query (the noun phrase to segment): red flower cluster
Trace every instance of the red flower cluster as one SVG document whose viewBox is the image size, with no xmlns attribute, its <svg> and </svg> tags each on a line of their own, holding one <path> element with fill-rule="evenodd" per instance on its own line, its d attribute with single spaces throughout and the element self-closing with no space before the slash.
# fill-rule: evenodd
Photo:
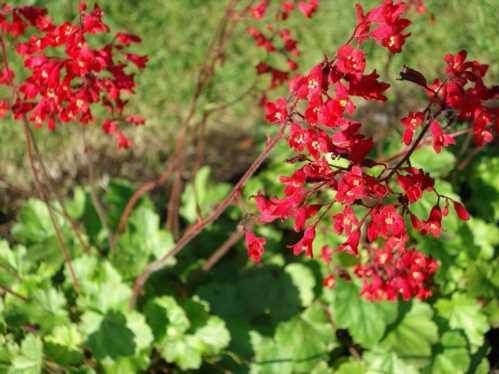
<svg viewBox="0 0 499 374">
<path fill-rule="evenodd" d="M 298 70 L 298 64 L 295 59 L 301 54 L 298 48 L 298 42 L 292 35 L 292 31 L 288 28 L 279 26 L 279 22 L 285 22 L 296 8 L 307 18 L 311 18 L 317 9 L 319 4 L 319 0 L 310 0 L 308 1 L 300 1 L 295 7 L 295 2 L 291 1 L 283 1 L 276 9 L 274 15 L 274 23 L 267 23 L 263 28 L 255 26 L 251 26 L 247 30 L 254 40 L 256 45 L 266 51 L 267 55 L 267 59 L 272 55 L 280 55 L 286 60 L 287 68 L 281 68 L 274 66 L 267 62 L 259 62 L 256 67 L 257 75 L 269 74 L 271 78 L 270 88 L 274 88 L 286 83 L 289 79 L 292 72 Z M 271 0 L 262 0 L 249 10 L 252 17 L 258 21 L 262 21 L 265 17 L 271 4 Z M 267 103 L 264 98 L 263 103 Z"/>
<path fill-rule="evenodd" d="M 454 143 L 454 138 L 447 133 L 454 120 L 471 120 L 477 144 L 492 140 L 491 124 L 498 113 L 485 107 L 485 101 L 498 95 L 486 87 L 482 80 L 487 67 L 474 61 L 465 63 L 465 53 L 448 57 L 447 78 L 445 82 L 436 81 L 428 87 L 423 74 L 408 68 L 401 78 L 423 86 L 430 95 L 430 103 L 424 111 L 413 112 L 401 120 L 405 130 L 402 141 L 409 146 L 418 132 L 416 145 L 392 160 L 402 159 L 395 166 L 375 161 L 368 156 L 373 146 L 373 139 L 362 134 L 362 124 L 352 118 L 356 108 L 355 103 L 360 99 L 383 102 L 389 85 L 380 81 L 376 71 L 367 73 L 366 53 L 359 48 L 366 40 L 372 39 L 392 53 L 399 52 L 410 34 L 405 31 L 411 22 L 403 17 L 408 5 L 400 1 L 387 0 L 367 13 L 357 4 L 357 25 L 349 41 L 340 47 L 333 59 L 326 58 L 304 75 L 298 75 L 289 82 L 290 99 L 280 98 L 265 105 L 266 119 L 273 124 L 286 127 L 288 145 L 297 155 L 289 160 L 298 166 L 291 176 L 281 177 L 285 196 L 268 198 L 262 195 L 255 196 L 260 223 L 268 223 L 278 220 L 292 220 L 294 231 L 303 232 L 302 238 L 291 247 L 295 255 L 314 256 L 314 241 L 320 224 L 322 231 L 329 230 L 345 236 L 345 241 L 335 249 L 359 257 L 360 263 L 352 273 L 364 281 L 362 295 L 371 300 L 419 297 L 423 299 L 431 295 L 431 278 L 439 266 L 434 260 L 413 248 L 408 249 L 409 225 L 424 235 L 440 236 L 442 229 L 442 218 L 448 214 L 448 206 L 451 201 L 459 218 L 465 220 L 470 218 L 463 205 L 436 192 L 433 179 L 424 170 L 405 165 L 414 149 L 430 129 L 434 149 L 438 154 L 442 148 Z M 426 220 L 419 218 L 410 211 L 411 205 L 421 199 L 424 191 L 434 193 L 437 200 Z M 248 249 L 253 258 L 259 261 L 264 251 L 263 247 L 264 239 L 251 236 Z M 334 266 L 331 274 L 323 281 L 326 287 L 334 287 L 334 274 L 345 277 L 345 270 Z M 324 245 L 321 256 L 324 261 L 331 262 L 333 249 Z M 332 218 L 332 224 L 325 218 L 334 206 L 342 207 Z M 341 165 L 334 161 L 342 159 Z"/>
<path fill-rule="evenodd" d="M 483 79 L 486 74 L 489 66 L 481 64 L 477 61 L 466 61 L 467 55 L 467 51 L 461 51 L 454 56 L 450 54 L 446 55 L 445 59 L 447 66 L 445 70 L 446 76 L 445 83 L 437 79 L 428 88 L 430 95 L 437 96 L 443 107 L 451 109 L 457 113 L 457 120 L 471 122 L 473 126 L 473 130 L 474 140 L 477 145 L 481 145 L 492 142 L 499 129 L 499 108 L 488 108 L 485 103 L 489 100 L 499 98 L 499 92 L 497 87 L 490 88 L 485 85 Z M 432 125 L 432 132 L 434 135 L 434 146 L 445 146 L 449 143 L 452 144 L 452 140 L 438 129 L 436 125 Z"/>
<path fill-rule="evenodd" d="M 144 124 L 144 119 L 136 116 L 125 116 L 123 112 L 127 102 L 122 94 L 132 94 L 135 87 L 134 74 L 125 72 L 130 63 L 143 70 L 149 58 L 126 52 L 126 47 L 142 40 L 137 36 L 126 33 L 116 33 L 112 41 L 100 48 L 92 48 L 89 42 L 89 36 L 100 33 L 107 34 L 111 30 L 102 20 L 103 12 L 98 5 L 88 12 L 85 3 L 80 3 L 80 15 L 78 24 L 68 23 L 54 24 L 45 9 L 29 6 L 12 7 L 5 4 L 0 11 L 0 27 L 5 35 L 11 36 L 7 41 L 3 35 L 1 41 L 4 58 L 4 65 L 0 75 L 0 84 L 12 86 L 12 97 L 0 102 L 1 111 L 4 116 L 10 110 L 16 119 L 24 118 L 38 128 L 45 124 L 52 131 L 58 122 L 62 123 L 77 122 L 85 125 L 96 121 L 94 114 L 95 107 L 99 105 L 109 112 L 110 118 L 102 121 L 102 127 L 105 132 L 114 135 L 120 148 L 127 148 L 132 144 L 120 129 L 120 123 Z M 21 82 L 15 83 L 15 73 L 9 68 L 6 52 L 8 41 L 23 60 L 24 66 L 28 71 L 28 77 Z"/>
</svg>

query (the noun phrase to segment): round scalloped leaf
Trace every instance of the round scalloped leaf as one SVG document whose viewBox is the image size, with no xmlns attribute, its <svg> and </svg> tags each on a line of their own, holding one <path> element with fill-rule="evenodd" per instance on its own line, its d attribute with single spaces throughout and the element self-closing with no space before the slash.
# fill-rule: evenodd
<svg viewBox="0 0 499 374">
<path fill-rule="evenodd" d="M 384 335 L 387 325 L 395 320 L 397 313 L 397 303 L 391 302 L 369 302 L 359 296 L 360 292 L 359 286 L 352 282 L 345 282 L 338 278 L 336 288 L 328 292 L 332 300 L 332 318 L 335 320 L 338 327 L 348 329 L 355 342 L 365 347 L 370 348 L 376 345 Z"/>
<path fill-rule="evenodd" d="M 484 342 L 484 335 L 490 327 L 486 317 L 482 312 L 482 307 L 477 301 L 463 294 L 457 293 L 453 294 L 451 299 L 442 299 L 438 300 L 435 306 L 441 316 L 445 318 L 449 321 L 449 326 L 453 329 L 462 329 L 466 335 L 471 346 L 471 352 L 475 352 Z"/>
<path fill-rule="evenodd" d="M 273 338 L 266 338 L 254 331 L 251 332 L 251 340 L 256 357 L 251 366 L 251 374 L 282 374 L 298 372 L 309 372 L 319 365 L 321 360 L 327 362 L 329 354 L 338 344 L 334 330 L 323 309 L 317 304 L 313 304 L 308 310 L 288 321 L 279 323 Z"/>
<path fill-rule="evenodd" d="M 396 353 L 402 358 L 407 359 L 417 356 L 417 360 L 411 360 L 412 364 L 418 362 L 418 366 L 422 366 L 426 364 L 432 353 L 432 344 L 438 340 L 438 330 L 437 325 L 432 321 L 433 311 L 429 305 L 418 301 L 414 301 L 410 310 L 406 313 L 398 324 L 389 330 L 384 340 L 381 342 L 380 347 L 385 348 Z"/>
</svg>

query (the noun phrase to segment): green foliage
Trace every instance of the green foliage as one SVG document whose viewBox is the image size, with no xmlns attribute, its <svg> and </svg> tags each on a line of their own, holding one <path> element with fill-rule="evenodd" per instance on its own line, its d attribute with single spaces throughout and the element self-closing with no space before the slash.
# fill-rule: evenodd
<svg viewBox="0 0 499 374">
<path fill-rule="evenodd" d="M 373 303 L 359 297 L 360 289 L 357 285 L 352 282 L 345 282 L 339 279 L 337 288 L 333 291 L 328 292 L 331 296 L 331 307 L 333 315 L 339 328 L 348 329 L 355 341 L 367 349 L 376 346 L 384 335 L 388 324 L 394 321 L 397 316 L 397 304 L 385 302 L 381 303 Z"/>
<path fill-rule="evenodd" d="M 255 353 L 255 360 L 251 367 L 251 373 L 256 374 L 311 372 L 321 361 L 326 363 L 329 354 L 338 344 L 329 320 L 319 304 L 315 304 L 290 320 L 279 324 L 273 337 L 263 337 L 258 332 L 251 331 L 251 340 Z"/>
<path fill-rule="evenodd" d="M 0 241 L 0 284 L 11 289 L 0 300 L 0 373 L 39 373 L 52 370 L 74 373 L 138 373 L 168 366 L 176 372 L 197 370 L 210 373 L 219 368 L 234 373 L 338 373 L 342 374 L 389 373 L 423 373 L 427 374 L 488 373 L 487 356 L 494 348 L 486 337 L 487 333 L 495 334 L 499 325 L 498 230 L 488 210 L 474 210 L 471 221 L 461 222 L 450 214 L 444 221 L 444 241 L 412 234 L 417 247 L 436 257 L 441 263 L 432 298 L 424 302 L 369 302 L 359 297 L 360 284 L 339 278 L 334 289 L 323 288 L 321 282 L 326 271 L 322 263 L 314 259 L 290 259 L 285 248 L 286 224 L 264 228 L 270 243 L 264 264 L 250 267 L 245 252 L 239 250 L 239 243 L 209 274 L 199 271 L 204 257 L 231 233 L 241 214 L 234 209 L 183 252 L 150 280 L 136 310 L 128 308 L 134 280 L 146 264 L 164 254 L 174 245 L 172 235 L 162 228 L 159 211 L 150 198 L 144 197 L 131 213 L 124 232 L 116 237 L 114 249 L 108 248 L 102 225 L 92 222 L 98 219 L 88 193 L 80 187 L 66 204 L 71 216 L 78 221 L 83 237 L 91 246 L 89 255 L 82 251 L 68 222 L 57 212 L 57 217 L 63 238 L 72 255 L 72 266 L 79 283 L 79 292 L 75 292 L 68 268 L 63 261 L 45 205 L 41 201 L 29 200 L 21 210 L 12 231 L 13 242 Z M 183 195 L 182 215 L 186 223 L 194 223 L 199 212 L 206 215 L 227 192 L 230 186 L 209 181 L 209 169 L 203 169 Z M 495 165 L 484 157 L 471 166 L 473 176 L 459 186 L 445 181 L 438 181 L 439 192 L 470 203 L 459 194 L 471 184 L 494 186 L 495 175 L 485 172 L 482 165 Z M 133 190 L 124 180 L 110 182 L 104 201 L 112 206 L 110 222 L 114 228 Z M 276 188 L 275 175 L 286 175 L 285 167 L 275 161 L 248 185 L 246 193 L 253 194 L 260 188 Z M 426 193 L 422 200 L 410 208 L 423 217 L 435 202 Z M 447 175 L 448 164 L 433 164 L 435 174 Z M 341 240 L 326 233 L 321 233 L 321 245 Z M 350 259 L 337 257 L 339 263 L 348 270 L 356 263 Z M 423 150 L 413 163 L 427 162 Z"/>
<path fill-rule="evenodd" d="M 215 204 L 219 202 L 227 195 L 231 188 L 229 184 L 221 183 L 215 184 L 209 180 L 210 170 L 208 167 L 204 167 L 199 170 L 196 176 L 193 183 L 188 184 L 185 189 L 182 196 L 182 208 L 180 212 L 185 219 L 190 223 L 194 223 L 199 216 L 204 217 L 207 212 L 211 211 Z"/>
<path fill-rule="evenodd" d="M 154 331 L 156 342 L 155 346 L 166 361 L 170 363 L 175 363 L 183 370 L 200 368 L 204 356 L 209 357 L 218 353 L 228 345 L 230 337 L 223 320 L 215 316 L 210 316 L 207 304 L 194 299 L 188 301 L 183 308 L 171 297 L 166 296 L 151 300 L 146 307 L 147 318 Z"/>
</svg>

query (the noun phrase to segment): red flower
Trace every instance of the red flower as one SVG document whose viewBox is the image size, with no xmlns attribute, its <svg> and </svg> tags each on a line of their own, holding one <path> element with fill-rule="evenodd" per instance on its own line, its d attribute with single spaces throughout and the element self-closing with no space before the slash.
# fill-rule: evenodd
<svg viewBox="0 0 499 374">
<path fill-rule="evenodd" d="M 402 119 L 401 122 L 406 128 L 403 136 L 403 140 L 404 144 L 409 145 L 411 144 L 415 130 L 423 124 L 425 115 L 421 112 L 411 112 L 410 114 Z"/>
<path fill-rule="evenodd" d="M 4 118 L 7 114 L 10 109 L 10 105 L 7 101 L 1 100 L 0 101 L 0 118 Z"/>
<path fill-rule="evenodd" d="M 363 72 L 365 68 L 366 64 L 365 58 L 365 54 L 362 50 L 354 49 L 351 45 L 347 44 L 342 46 L 338 49 L 337 56 L 337 61 L 336 66 L 339 72 L 346 74 L 352 74 L 356 76 L 360 76 Z"/>
<path fill-rule="evenodd" d="M 324 245 L 321 249 L 321 254 L 320 256 L 321 260 L 327 264 L 331 261 L 331 257 L 333 252 L 332 248 L 326 245 Z"/>
<path fill-rule="evenodd" d="M 442 212 L 439 206 L 435 205 L 431 210 L 428 220 L 424 222 L 421 231 L 425 235 L 431 233 L 435 237 L 439 237 L 441 234 Z"/>
<path fill-rule="evenodd" d="M 351 232 L 348 237 L 346 241 L 339 246 L 338 246 L 337 250 L 341 252 L 345 252 L 353 255 L 356 256 L 359 254 L 358 247 L 360 239 L 360 230 L 356 230 L 352 232 Z"/>
<path fill-rule="evenodd" d="M 355 226 L 357 226 L 359 222 L 355 214 L 354 210 L 350 207 L 346 206 L 342 212 L 337 214 L 332 217 L 334 221 L 334 231 L 340 235 L 344 232 L 348 235 L 351 233 Z"/>
<path fill-rule="evenodd" d="M 136 35 L 128 33 L 124 33 L 118 32 L 114 35 L 116 35 L 116 37 L 124 46 L 128 46 L 133 43 L 139 43 L 142 41 L 140 37 Z"/>
<path fill-rule="evenodd" d="M 335 275 L 329 274 L 323 281 L 323 283 L 324 287 L 329 288 L 331 289 L 336 287 L 336 280 L 334 276 Z"/>
<path fill-rule="evenodd" d="M 133 115 L 130 115 L 126 117 L 126 121 L 131 123 L 137 126 L 142 125 L 144 125 L 145 121 L 145 119 L 141 117 Z"/>
<path fill-rule="evenodd" d="M 453 137 L 445 133 L 444 132 L 441 128 L 439 122 L 435 120 L 431 124 L 431 129 L 433 140 L 433 147 L 435 151 L 435 152 L 440 153 L 442 148 L 443 147 L 447 147 L 448 145 L 455 144 L 455 141 Z"/>
<path fill-rule="evenodd" d="M 144 69 L 146 66 L 147 61 L 148 63 L 149 57 L 147 56 L 142 56 L 130 53 L 126 53 L 125 55 L 126 59 L 136 65 L 138 69 Z"/>
<path fill-rule="evenodd" d="M 313 15 L 317 9 L 319 1 L 320 0 L 309 0 L 308 2 L 302 1 L 300 1 L 298 5 L 298 9 L 303 13 L 306 18 L 312 18 Z"/>
<path fill-rule="evenodd" d="M 413 203 L 420 199 L 424 191 L 432 191 L 434 184 L 434 180 L 427 174 L 421 169 L 409 168 L 403 169 L 408 172 L 408 175 L 397 174 L 397 180 L 399 184 L 404 190 L 407 197 L 410 203 Z"/>
<path fill-rule="evenodd" d="M 338 183 L 338 191 L 336 196 L 336 200 L 344 204 L 352 204 L 356 200 L 361 198 L 365 196 L 365 184 L 364 180 L 362 176 L 362 171 L 360 167 L 354 166 L 351 171 L 344 174 L 340 179 Z"/>
<path fill-rule="evenodd" d="M 300 152 L 304 150 L 306 145 L 310 139 L 309 130 L 303 129 L 300 125 L 296 124 L 292 124 L 289 137 L 288 138 L 288 143 L 290 147 L 293 147 L 296 151 Z"/>
<path fill-rule="evenodd" d="M 266 118 L 270 123 L 277 124 L 283 124 L 287 119 L 287 101 L 283 98 L 278 98 L 275 103 L 268 101 L 265 105 Z"/>
<path fill-rule="evenodd" d="M 313 257 L 313 250 L 312 246 L 315 239 L 315 228 L 316 227 L 312 226 L 307 227 L 301 240 L 295 244 L 288 247 L 293 248 L 293 252 L 295 256 L 300 255 L 303 251 L 309 257 Z"/>
<path fill-rule="evenodd" d="M 456 213 L 460 219 L 464 221 L 469 220 L 470 216 L 469 214 L 463 205 L 456 201 L 453 201 L 453 205 L 456 212 Z"/>
<path fill-rule="evenodd" d="M 349 87 L 348 91 L 351 96 L 358 96 L 368 100 L 386 101 L 388 99 L 382 94 L 391 86 L 384 82 L 378 82 L 379 75 L 378 75 L 375 70 L 373 72 L 367 75 L 363 75 L 359 78 L 349 80 Z"/>
<path fill-rule="evenodd" d="M 308 205 L 298 208 L 295 214 L 295 219 L 294 230 L 298 232 L 302 230 L 307 220 L 316 214 L 320 210 L 321 206 L 322 205 L 316 204 L 311 204 L 313 205 Z"/>
<path fill-rule="evenodd" d="M 262 0 L 254 7 L 253 8 L 251 12 L 252 16 L 257 20 L 259 20 L 263 18 L 266 12 L 267 6 L 268 6 L 269 0 Z"/>
<path fill-rule="evenodd" d="M 247 231 L 245 235 L 245 245 L 247 249 L 248 255 L 252 260 L 256 263 L 260 262 L 262 256 L 265 251 L 264 244 L 266 243 L 266 239 L 257 237 L 253 232 Z"/>
<path fill-rule="evenodd" d="M 368 228 L 367 233 L 369 241 L 374 241 L 379 235 L 386 239 L 392 236 L 398 237 L 405 234 L 405 225 L 403 217 L 399 214 L 394 205 L 386 205 L 386 206 L 375 208 L 371 213 L 372 220 Z"/>
</svg>

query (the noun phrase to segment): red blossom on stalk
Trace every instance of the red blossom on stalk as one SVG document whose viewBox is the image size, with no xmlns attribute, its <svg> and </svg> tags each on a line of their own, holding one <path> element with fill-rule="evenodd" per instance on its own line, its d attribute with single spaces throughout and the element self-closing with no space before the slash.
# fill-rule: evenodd
<svg viewBox="0 0 499 374">
<path fill-rule="evenodd" d="M 456 121 L 470 123 L 475 143 L 480 145 L 493 141 L 498 128 L 497 109 L 490 108 L 487 101 L 499 97 L 498 88 L 488 88 L 483 81 L 488 67 L 475 61 L 468 61 L 466 52 L 446 56 L 445 78 L 431 82 L 419 71 L 405 66 L 399 79 L 413 83 L 427 93 L 429 102 L 425 110 L 411 112 L 401 120 L 403 135 L 400 142 L 411 147 L 391 159 L 394 163 L 374 161 L 370 156 L 375 142 L 362 123 L 354 120 L 359 100 L 386 102 L 385 92 L 391 87 L 380 80 L 376 70 L 366 74 L 368 63 L 362 44 L 371 39 L 391 53 L 400 52 L 410 34 L 407 30 L 411 22 L 404 17 L 408 9 L 415 6 L 419 12 L 423 12 L 424 2 L 416 0 L 410 2 L 383 0 L 378 6 L 366 11 L 356 4 L 356 26 L 349 40 L 338 48 L 333 58 L 325 57 L 307 73 L 283 78 L 278 83 L 288 80 L 289 97 L 263 101 L 267 122 L 281 125 L 293 156 L 287 161 L 296 167 L 291 174 L 280 178 L 284 193 L 283 197 L 255 196 L 260 223 L 289 220 L 294 230 L 302 233 L 301 239 L 291 246 L 295 255 L 313 256 L 317 229 L 346 236 L 336 250 L 357 257 L 359 262 L 352 273 L 363 281 L 361 294 L 368 300 L 424 298 L 431 296 L 432 277 L 439 267 L 435 260 L 413 248 L 408 248 L 409 236 L 408 223 L 423 234 L 439 237 L 451 202 L 458 217 L 463 220 L 470 219 L 464 205 L 436 192 L 434 179 L 425 170 L 412 167 L 410 157 L 417 148 L 430 140 L 437 155 L 445 147 L 456 143 L 451 131 Z M 297 49 L 297 42 L 291 36 L 291 30 L 272 24 L 263 31 L 255 27 L 249 30 L 256 43 L 270 54 L 282 52 L 287 60 Z M 410 212 L 410 205 L 420 200 L 425 192 L 435 194 L 437 201 L 425 220 Z M 317 1 L 300 1 L 297 8 L 309 18 L 316 10 Z M 295 7 L 287 2 L 278 9 L 276 21 L 285 21 Z M 327 243 L 319 251 L 325 266 L 331 266 L 333 250 Z M 284 71 L 262 62 L 257 65 L 258 74 L 273 74 Z M 335 276 L 329 271 L 323 283 L 325 287 L 335 287 Z M 351 276 L 345 268 L 335 267 L 334 273 L 349 281 Z M 336 212 L 330 221 L 325 217 L 334 206 Z M 262 1 L 258 5 L 257 19 L 264 9 Z M 341 166 L 336 165 L 336 160 L 342 160 Z M 383 167 L 381 173 L 373 168 Z M 271 3 L 266 3 L 268 13 Z"/>
<path fill-rule="evenodd" d="M 423 124 L 425 116 L 423 112 L 411 112 L 410 114 L 402 119 L 401 122 L 405 127 L 405 130 L 403 136 L 403 140 L 404 144 L 409 145 L 411 144 L 415 131 Z"/>
<path fill-rule="evenodd" d="M 318 8 L 319 0 L 309 0 L 307 1 L 299 1 L 298 6 L 299 10 L 303 13 L 306 18 L 311 18 Z"/>
<path fill-rule="evenodd" d="M 265 251 L 264 246 L 266 242 L 266 239 L 257 237 L 253 232 L 247 231 L 245 235 L 245 244 L 248 251 L 248 256 L 256 263 L 261 262 L 261 257 Z"/>
<path fill-rule="evenodd" d="M 453 137 L 445 133 L 442 129 L 438 121 L 434 121 L 430 124 L 433 142 L 433 147 L 436 153 L 441 153 L 442 147 L 446 147 L 452 144 L 455 144 L 455 141 Z"/>
<path fill-rule="evenodd" d="M 93 107 L 97 105 L 105 108 L 110 114 L 110 118 L 102 121 L 103 132 L 115 136 L 118 148 L 129 148 L 132 143 L 119 128 L 127 122 L 143 124 L 144 120 L 136 116 L 125 116 L 124 109 L 127 101 L 123 99 L 123 94 L 133 94 L 136 86 L 133 73 L 127 71 L 130 62 L 140 69 L 144 69 L 149 57 L 126 52 L 125 48 L 134 43 L 138 43 L 142 40 L 136 35 L 118 32 L 114 40 L 99 47 L 91 47 L 90 39 L 95 34 L 108 34 L 111 30 L 103 21 L 104 12 L 97 4 L 89 12 L 85 3 L 80 3 L 80 23 L 68 23 L 54 24 L 45 9 L 31 6 L 12 7 L 4 6 L 0 13 L 0 28 L 5 32 L 3 43 L 11 43 L 17 54 L 23 61 L 28 76 L 22 82 L 15 82 L 15 77 L 6 60 L 0 75 L 0 84 L 14 87 L 14 95 L 2 107 L 5 112 L 9 108 L 16 119 L 24 118 L 36 128 L 46 125 L 49 130 L 54 130 L 57 123 L 79 123 L 85 125 L 99 121 L 94 116 Z M 59 50 L 60 54 L 54 53 L 53 49 Z"/>
</svg>

